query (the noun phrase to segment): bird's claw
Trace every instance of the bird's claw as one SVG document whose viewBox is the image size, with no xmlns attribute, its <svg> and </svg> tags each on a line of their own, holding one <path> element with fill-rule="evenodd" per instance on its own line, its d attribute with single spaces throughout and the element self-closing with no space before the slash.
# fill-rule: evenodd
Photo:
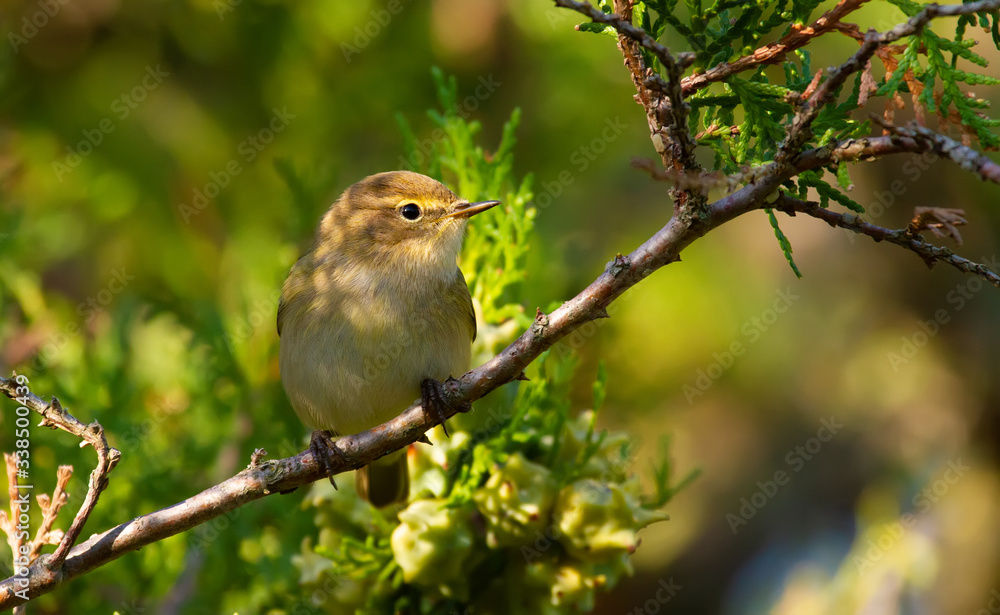
<svg viewBox="0 0 1000 615">
<path fill-rule="evenodd" d="M 471 410 L 471 405 L 467 402 L 456 407 L 447 402 L 443 392 L 442 383 L 433 379 L 425 379 L 421 384 L 421 399 L 424 410 L 432 413 L 438 420 L 443 430 L 446 437 L 450 437 L 445 422 L 447 418 L 447 409 L 452 409 L 462 412 L 467 412 Z"/>
<path fill-rule="evenodd" d="M 333 440 L 333 433 L 328 430 L 317 430 L 312 433 L 309 448 L 314 458 L 327 477 L 334 488 L 338 489 L 333 472 L 333 468 L 330 462 L 330 458 L 334 455 L 346 463 L 350 464 L 350 459 L 338 448 Z"/>
</svg>

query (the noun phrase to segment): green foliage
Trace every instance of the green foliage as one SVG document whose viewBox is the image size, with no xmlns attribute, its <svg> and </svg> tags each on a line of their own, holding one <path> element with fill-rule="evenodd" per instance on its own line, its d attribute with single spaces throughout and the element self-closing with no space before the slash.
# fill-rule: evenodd
<svg viewBox="0 0 1000 615">
<path fill-rule="evenodd" d="M 575 414 L 567 398 L 576 363 L 557 349 L 546 353 L 528 369 L 529 381 L 509 385 L 477 403 L 475 412 L 452 419 L 450 439 L 433 433 L 434 447 L 420 445 L 411 449 L 411 500 L 403 510 L 373 510 L 346 487 L 335 493 L 324 483 L 316 483 L 307 504 L 316 508 L 317 538 L 305 540 L 296 561 L 306 593 L 325 591 L 332 597 L 321 607 L 330 613 L 375 613 L 392 612 L 449 613 L 469 608 L 478 613 L 542 612 L 559 613 L 591 610 L 596 591 L 612 588 L 623 575 L 631 573 L 630 554 L 637 547 L 636 531 L 666 516 L 660 510 L 676 492 L 667 463 L 652 468 L 653 494 L 645 494 L 638 476 L 630 470 L 632 448 L 630 436 L 596 429 L 596 412 L 605 397 L 607 373 L 602 365 L 593 386 L 594 409 Z M 435 73 L 443 112 L 429 115 L 442 134 L 419 170 L 435 173 L 460 193 L 476 199 L 504 194 L 505 212 L 478 217 L 485 222 L 471 228 L 461 258 L 468 274 L 491 263 L 506 263 L 500 271 L 470 278 L 470 285 L 493 336 L 492 345 L 509 343 L 525 323 L 521 309 L 504 298 L 522 277 L 533 213 L 529 183 L 512 178 L 511 148 L 518 115 L 515 110 L 495 154 L 488 154 L 473 141 L 479 126 L 458 116 L 455 82 Z M 412 148 L 418 141 L 401 121 Z"/>
<path fill-rule="evenodd" d="M 943 38 L 927 28 L 906 41 L 906 49 L 897 67 L 875 94 L 884 95 L 900 92 L 908 92 L 916 97 L 917 104 L 959 126 L 961 131 L 978 139 L 984 148 L 995 149 L 1000 146 L 1000 138 L 992 131 L 1000 125 L 1000 119 L 986 117 L 982 111 L 990 107 L 989 101 L 976 97 L 970 92 L 963 91 L 959 84 L 963 83 L 971 86 L 1000 84 L 999 78 L 958 69 L 959 58 L 982 68 L 988 64 L 985 58 L 971 49 L 977 41 L 963 39 L 965 26 L 973 17 L 960 19 L 954 41 Z M 907 0 L 890 0 L 909 16 L 916 15 L 923 7 Z M 1000 41 L 996 34 L 996 16 L 993 15 L 994 42 L 1000 49 Z M 990 16 L 985 14 L 980 17 L 985 24 Z M 921 64 L 920 55 L 926 55 L 925 63 Z M 945 53 L 952 54 L 949 61 Z"/>
<path fill-rule="evenodd" d="M 835 188 L 821 178 L 822 171 L 808 171 L 798 175 L 799 194 L 804 198 L 808 193 L 809 188 L 814 188 L 819 196 L 821 207 L 826 208 L 831 200 L 857 213 L 864 213 L 864 207 Z M 838 183 L 842 188 L 846 189 L 850 186 L 845 164 L 837 168 L 836 174 Z"/>
<path fill-rule="evenodd" d="M 460 112 L 457 83 L 454 77 L 445 77 L 441 69 L 433 68 L 433 74 L 442 111 L 430 110 L 428 115 L 442 138 L 425 141 L 423 150 L 404 116 L 398 113 L 396 118 L 404 137 L 404 146 L 412 169 L 438 179 L 451 186 L 457 194 L 472 201 L 500 199 L 502 212 L 472 217 L 460 261 L 476 307 L 479 327 L 474 359 L 485 359 L 497 352 L 504 337 L 514 330 L 521 330 L 531 322 L 520 305 L 505 301 L 506 293 L 525 276 L 524 261 L 528 248 L 527 238 L 532 231 L 536 211 L 528 205 L 531 198 L 531 175 L 515 182 L 512 172 L 515 133 L 520 120 L 520 109 L 515 109 L 503 127 L 500 143 L 494 152 L 488 152 L 474 142 L 481 129 L 479 122 L 466 120 Z"/>
<path fill-rule="evenodd" d="M 801 278 L 802 275 L 794 261 L 792 254 L 792 247 L 787 238 L 781 230 L 775 215 L 772 209 L 766 209 L 769 221 L 772 227 L 781 249 L 786 258 L 790 267 L 797 277 Z"/>
<path fill-rule="evenodd" d="M 609 589 L 632 570 L 628 557 L 637 545 L 636 531 L 666 516 L 660 510 L 690 477 L 678 485 L 672 485 L 669 464 L 656 465 L 652 471 L 653 494 L 645 494 L 638 476 L 631 471 L 632 439 L 624 433 L 609 433 L 595 429 L 596 412 L 587 411 L 573 417 L 569 403 L 561 401 L 573 371 L 572 363 L 550 355 L 541 358 L 529 372 L 531 380 L 520 385 L 513 399 L 501 399 L 499 407 L 484 409 L 481 404 L 472 415 L 454 423 L 450 439 L 433 436 L 434 447 L 419 447 L 411 452 L 414 494 L 394 526 L 393 510 L 376 511 L 357 499 L 348 486 L 335 493 L 326 483 L 316 483 L 308 502 L 317 509 L 317 547 L 308 539 L 296 560 L 307 592 L 333 586 L 336 597 L 323 607 L 330 613 L 377 613 L 412 608 L 415 613 L 446 613 L 467 608 L 477 613 L 541 612 L 558 613 L 592 609 L 595 591 Z"/>
<path fill-rule="evenodd" d="M 1000 49 L 1000 15 L 987 13 L 980 13 L 975 15 L 961 16 L 958 20 L 956 27 L 955 41 L 962 41 L 964 37 L 965 31 L 967 26 L 974 26 L 978 24 L 983 30 L 991 33 L 992 39 L 995 45 Z M 957 60 L 953 58 L 953 63 Z"/>
</svg>

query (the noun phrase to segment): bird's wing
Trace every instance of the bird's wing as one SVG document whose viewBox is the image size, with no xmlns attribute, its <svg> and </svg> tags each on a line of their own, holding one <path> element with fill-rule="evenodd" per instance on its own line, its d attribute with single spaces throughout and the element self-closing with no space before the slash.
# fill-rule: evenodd
<svg viewBox="0 0 1000 615">
<path fill-rule="evenodd" d="M 461 283 L 462 292 L 459 293 L 462 302 L 462 306 L 468 318 L 471 341 L 475 341 L 477 334 L 477 329 L 476 318 L 471 296 L 464 276 L 459 268 L 457 275 L 458 279 Z"/>
<path fill-rule="evenodd" d="M 283 322 L 289 314 L 289 310 L 295 296 L 301 291 L 302 283 L 302 269 L 308 269 L 308 265 L 304 262 L 307 258 L 311 258 L 311 254 L 306 254 L 299 259 L 292 267 L 287 278 L 284 282 L 277 312 L 277 331 L 280 339 Z"/>
<path fill-rule="evenodd" d="M 288 303 L 285 292 L 282 292 L 277 312 L 277 320 L 276 318 L 277 331 L 279 339 L 281 334 L 283 317 L 288 307 Z"/>
</svg>

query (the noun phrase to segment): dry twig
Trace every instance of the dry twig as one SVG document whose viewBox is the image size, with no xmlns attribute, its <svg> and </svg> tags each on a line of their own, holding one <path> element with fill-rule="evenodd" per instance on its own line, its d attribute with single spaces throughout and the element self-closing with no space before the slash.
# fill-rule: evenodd
<svg viewBox="0 0 1000 615">
<path fill-rule="evenodd" d="M 837 29 L 841 20 L 869 0 L 841 0 L 838 4 L 808 26 L 800 27 L 792 27 L 790 32 L 778 41 L 758 48 L 752 53 L 731 62 L 724 62 L 704 72 L 687 77 L 682 80 L 681 85 L 684 96 L 689 96 L 715 82 L 723 81 L 729 77 L 745 71 L 754 69 L 761 65 L 778 63 L 784 60 L 787 54 L 803 47 L 822 34 Z"/>
<path fill-rule="evenodd" d="M 820 207 L 818 203 L 800 200 L 781 194 L 773 204 L 773 208 L 793 216 L 798 212 L 804 213 L 825 221 L 832 226 L 847 229 L 870 237 L 877 242 L 884 241 L 901 246 L 915 253 L 931 268 L 939 262 L 948 264 L 963 272 L 975 275 L 1000 289 L 1000 276 L 984 264 L 978 263 L 957 255 L 949 249 L 930 244 L 909 233 L 907 229 L 895 230 L 887 229 L 864 221 L 857 215 L 850 213 L 840 213 Z"/>
<path fill-rule="evenodd" d="M 54 396 L 49 404 L 30 392 L 25 395 L 17 395 L 17 382 L 0 377 L 0 391 L 12 399 L 17 399 L 26 407 L 43 417 L 39 425 L 64 430 L 82 439 L 81 446 L 92 445 L 99 459 L 90 476 L 88 492 L 69 529 L 65 534 L 54 552 L 45 559 L 45 565 L 55 570 L 61 565 L 80 534 L 86 521 L 96 505 L 100 494 L 107 486 L 108 476 L 120 459 L 120 452 L 109 445 L 100 424 L 95 421 L 88 425 L 81 422 L 66 411 Z"/>
<path fill-rule="evenodd" d="M 695 157 L 696 144 L 687 125 L 687 108 L 681 89 L 681 78 L 684 68 L 694 60 L 693 54 L 680 54 L 676 59 L 668 49 L 643 30 L 632 25 L 632 0 L 615 0 L 615 8 L 621 14 L 607 14 L 586 3 L 573 0 L 555 0 L 556 5 L 578 11 L 596 23 L 603 23 L 613 26 L 618 32 L 619 45 L 637 92 L 636 101 L 645 108 L 654 146 L 666 166 L 681 171 L 699 172 L 701 168 Z M 638 51 L 639 46 L 649 49 L 659 59 L 667 74 L 666 81 L 646 65 Z M 680 207 L 686 203 L 688 197 L 675 193 L 675 199 Z"/>
<path fill-rule="evenodd" d="M 914 237 L 918 236 L 921 230 L 929 230 L 938 238 L 952 237 L 958 246 L 962 245 L 963 240 L 956 226 L 968 224 L 964 217 L 965 213 L 963 209 L 957 209 L 933 207 L 915 207 L 913 216 L 906 230 L 907 235 Z"/>
</svg>

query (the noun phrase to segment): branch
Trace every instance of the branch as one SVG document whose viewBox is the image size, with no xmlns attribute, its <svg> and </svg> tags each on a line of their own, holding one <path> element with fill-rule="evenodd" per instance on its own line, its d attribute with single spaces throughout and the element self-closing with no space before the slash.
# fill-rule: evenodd
<svg viewBox="0 0 1000 615">
<path fill-rule="evenodd" d="M 955 240 L 957 246 L 963 245 L 963 239 L 956 226 L 967 224 L 964 210 L 955 208 L 923 207 L 914 207 L 914 215 L 906 229 L 907 235 L 914 236 L 922 230 L 930 230 L 935 237 L 942 238 L 950 237 Z"/>
<path fill-rule="evenodd" d="M 618 32 L 627 36 L 652 52 L 670 73 L 680 69 L 675 58 L 667 47 L 657 41 L 644 30 L 634 25 L 628 20 L 619 15 L 605 13 L 595 8 L 588 2 L 579 2 L 575 0 L 554 0 L 557 6 L 574 10 L 586 16 L 596 23 L 602 23 L 613 26 Z"/>
<path fill-rule="evenodd" d="M 68 465 L 61 465 L 57 470 L 57 483 L 52 496 L 41 494 L 36 498 L 43 514 L 43 520 L 36 532 L 29 558 L 31 562 L 40 555 L 42 547 L 48 544 L 60 544 L 65 535 L 60 531 L 52 531 L 52 527 L 61 509 L 68 502 L 68 495 L 65 490 L 73 473 L 73 467 Z"/>
<path fill-rule="evenodd" d="M 634 166 L 647 172 L 656 180 L 670 182 L 685 190 L 706 192 L 719 187 L 730 192 L 739 185 L 759 185 L 764 178 L 774 187 L 802 172 L 846 162 L 875 159 L 894 154 L 907 153 L 918 154 L 933 151 L 943 158 L 951 160 L 967 171 L 975 173 L 980 179 L 1000 184 L 1000 165 L 987 157 L 947 137 L 922 128 L 912 137 L 908 131 L 917 129 L 899 129 L 899 133 L 889 136 L 849 139 L 804 151 L 785 166 L 775 162 L 757 167 L 749 168 L 738 174 L 727 175 L 720 172 L 689 174 L 653 169 L 649 163 L 640 159 L 632 161 Z M 770 207 L 767 203 L 740 198 L 727 197 L 716 202 L 711 207 L 715 216 L 725 215 L 731 218 L 755 209 Z"/>
<path fill-rule="evenodd" d="M 919 125 L 911 123 L 908 127 L 895 126 L 886 122 L 876 115 L 872 115 L 873 119 L 882 126 L 888 133 L 922 144 L 927 150 L 932 150 L 939 156 L 950 160 L 964 170 L 979 176 L 982 180 L 1000 183 L 1000 165 L 982 153 L 951 138 Z"/>
<path fill-rule="evenodd" d="M 60 530 L 51 530 L 61 509 L 68 502 L 68 495 L 65 490 L 72 475 L 73 467 L 69 465 L 61 465 L 57 470 L 57 482 L 52 495 L 40 494 L 35 497 L 43 516 L 42 521 L 36 531 L 35 536 L 28 544 L 30 547 L 25 561 L 29 563 L 36 559 L 45 545 L 59 545 L 65 534 Z M 19 497 L 17 458 L 14 454 L 3 453 L 6 464 L 8 485 L 8 495 L 11 507 L 10 515 L 5 511 L 0 511 L 0 528 L 7 536 L 7 541 L 14 555 L 16 571 L 20 557 L 23 534 L 17 528 L 20 510 L 15 510 L 16 504 L 25 502 L 24 498 Z"/>
<path fill-rule="evenodd" d="M 63 536 L 55 551 L 48 559 L 48 565 L 54 569 L 60 566 L 79 536 L 87 520 L 97 503 L 100 494 L 107 486 L 107 477 L 117 464 L 121 455 L 119 451 L 109 446 L 102 427 L 96 421 L 86 425 L 64 410 L 57 398 L 53 397 L 49 404 L 32 393 L 18 394 L 18 390 L 27 388 L 19 385 L 16 381 L 0 378 L 0 391 L 43 417 L 38 426 L 47 426 L 56 429 L 61 429 L 82 439 L 81 446 L 91 445 L 95 449 L 98 459 L 98 463 L 90 475 L 88 492 L 69 529 Z"/>
<path fill-rule="evenodd" d="M 996 287 L 1000 288 L 1000 275 L 991 270 L 987 266 L 957 255 L 948 248 L 935 246 L 922 240 L 920 236 L 911 233 L 908 229 L 892 230 L 868 223 L 851 213 L 840 213 L 820 207 L 818 203 L 800 200 L 781 194 L 773 204 L 773 208 L 792 216 L 800 212 L 825 221 L 832 226 L 843 228 L 871 237 L 876 242 L 886 241 L 903 247 L 919 255 L 930 268 L 941 261 L 963 272 L 978 276 Z"/>
<path fill-rule="evenodd" d="M 776 42 L 760 47 L 752 53 L 729 63 L 723 62 L 705 72 L 686 77 L 681 82 L 683 96 L 689 96 L 715 82 L 723 81 L 729 77 L 744 71 L 753 69 L 760 65 L 777 63 L 783 61 L 787 54 L 803 47 L 819 36 L 827 32 L 837 30 L 840 20 L 870 0 L 841 0 L 838 4 L 808 26 L 791 25 L 791 31 Z"/>
<path fill-rule="evenodd" d="M 676 59 L 667 47 L 658 42 L 644 30 L 631 24 L 632 0 L 615 0 L 615 7 L 621 14 L 608 14 L 595 8 L 588 3 L 571 0 L 554 0 L 557 6 L 574 10 L 590 18 L 593 22 L 611 25 L 618 31 L 619 45 L 638 93 L 638 101 L 646 110 L 651 133 L 666 143 L 653 143 L 667 168 L 673 167 L 678 170 L 701 171 L 695 156 L 696 144 L 689 130 L 687 120 L 688 107 L 684 101 L 681 89 L 681 79 L 684 68 L 694 61 L 695 53 L 681 53 Z M 663 65 L 667 75 L 666 80 L 645 65 L 637 46 L 643 47 L 651 51 Z"/>
</svg>

